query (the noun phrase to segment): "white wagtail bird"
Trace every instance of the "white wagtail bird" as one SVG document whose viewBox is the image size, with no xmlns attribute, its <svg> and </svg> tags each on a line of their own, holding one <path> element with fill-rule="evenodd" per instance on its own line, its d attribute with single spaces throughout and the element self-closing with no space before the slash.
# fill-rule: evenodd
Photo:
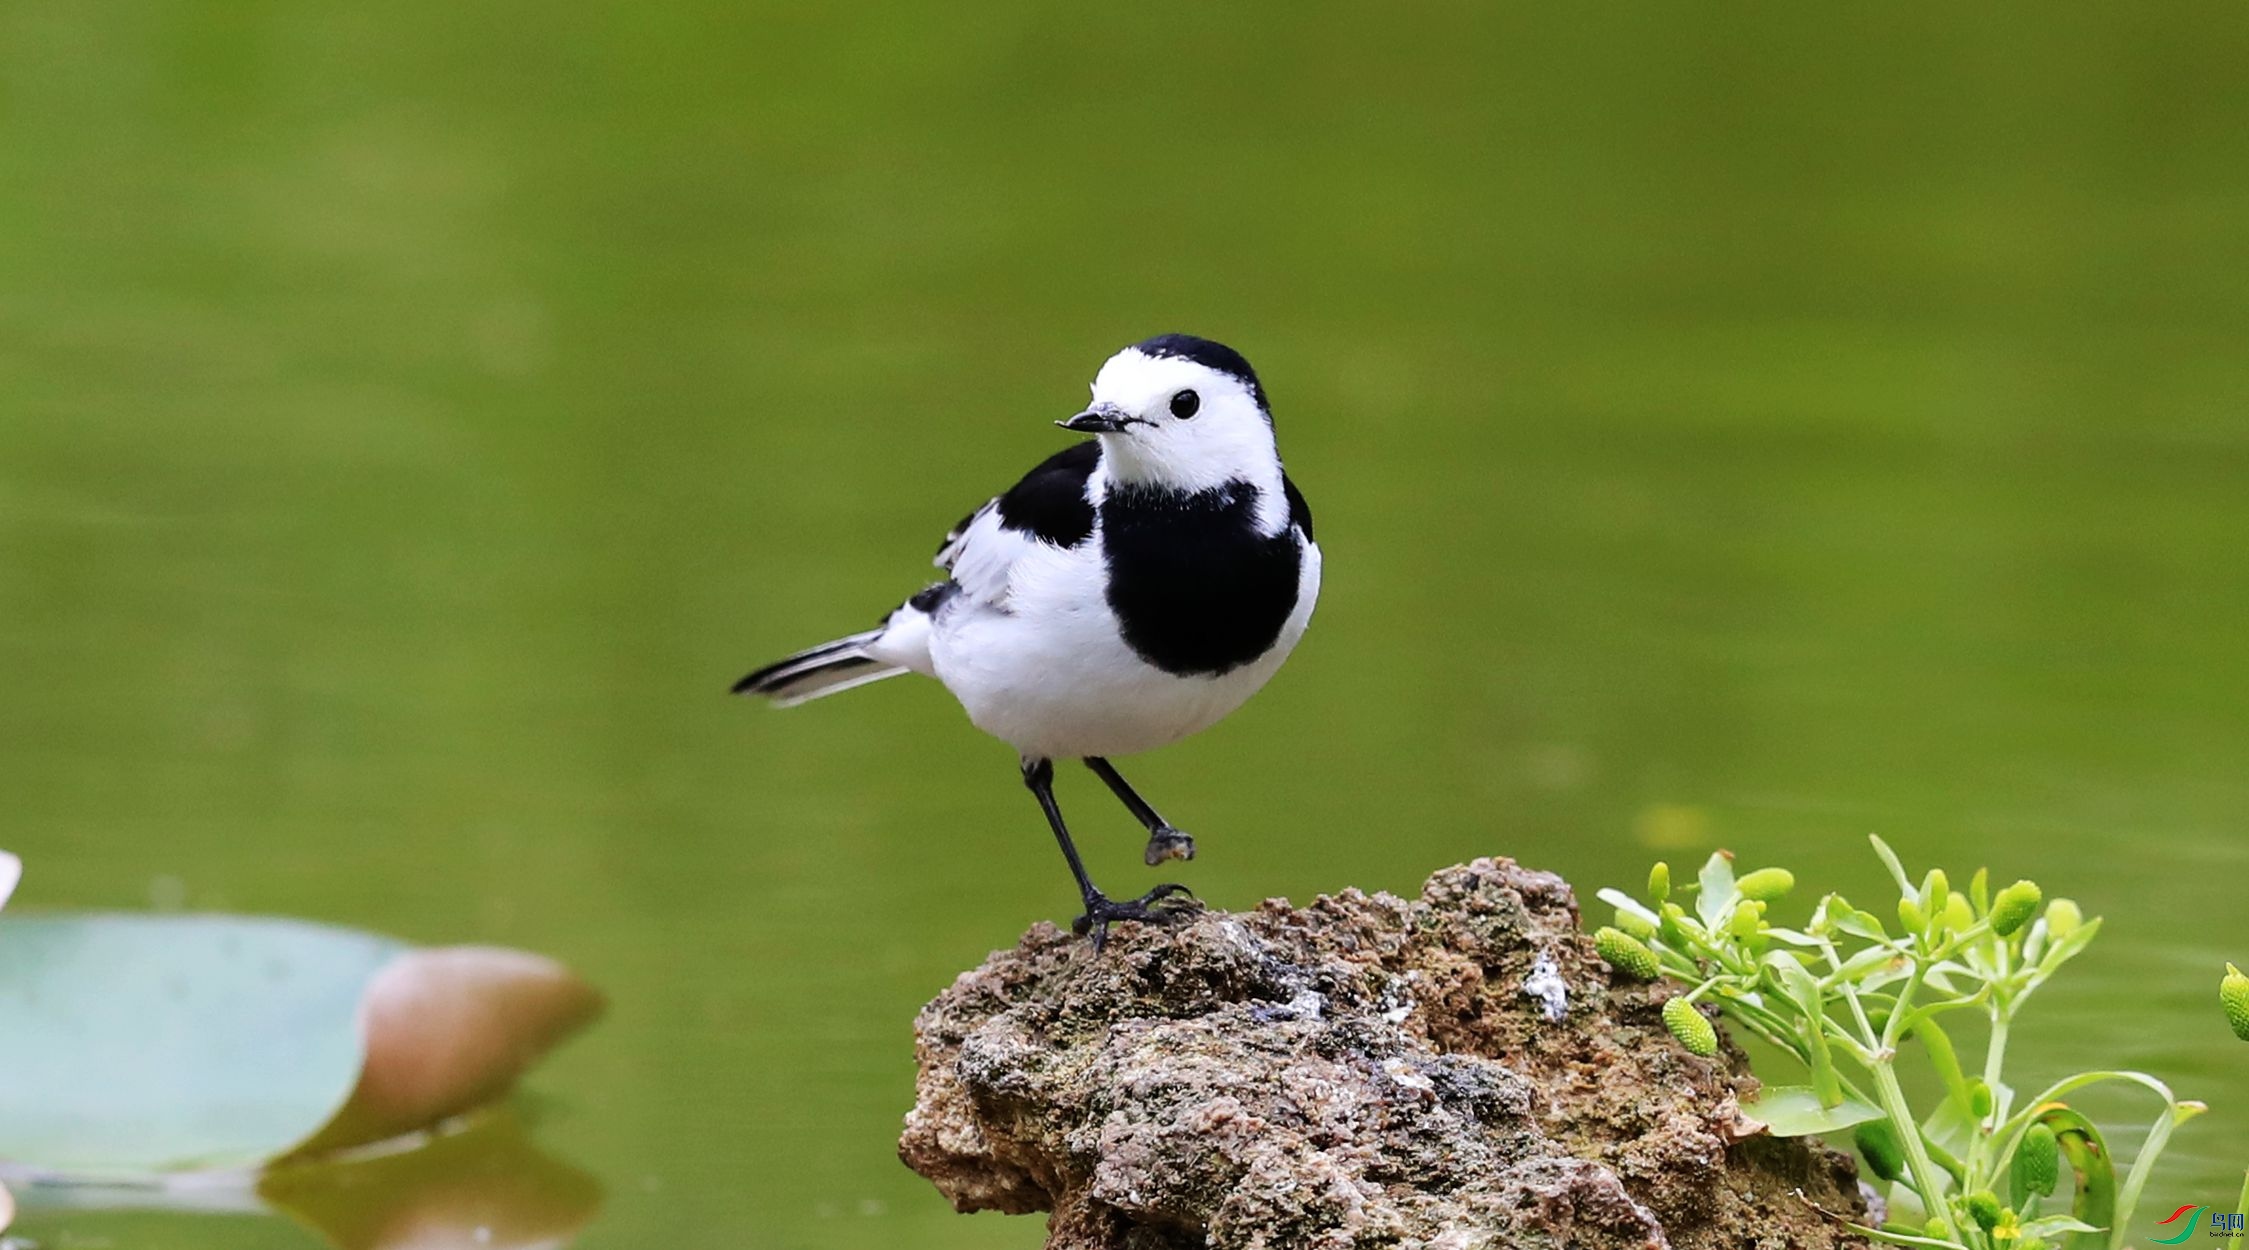
<svg viewBox="0 0 2249 1250">
<path fill-rule="evenodd" d="M 1194 840 L 1162 818 L 1108 761 L 1174 743 L 1220 721 L 1266 684 L 1304 633 L 1318 594 L 1322 564 L 1307 503 L 1283 471 L 1265 391 L 1247 360 L 1228 346 L 1174 333 L 1150 339 L 1111 356 L 1093 380 L 1091 406 L 1057 425 L 1095 437 L 1057 453 L 953 527 L 935 557 L 948 578 L 917 593 L 876 627 L 790 656 L 743 677 L 733 688 L 787 706 L 908 672 L 935 677 L 959 700 L 974 725 L 1017 749 L 1023 781 L 1037 798 L 1079 888 L 1085 910 L 1074 926 L 1100 946 L 1112 921 L 1172 919 L 1194 907 L 1186 887 L 1168 883 L 1131 902 L 1112 901 L 1094 886 L 1084 867 L 1053 794 L 1054 760 L 1081 758 L 1147 830 L 1146 864 L 1194 857 Z"/>
</svg>

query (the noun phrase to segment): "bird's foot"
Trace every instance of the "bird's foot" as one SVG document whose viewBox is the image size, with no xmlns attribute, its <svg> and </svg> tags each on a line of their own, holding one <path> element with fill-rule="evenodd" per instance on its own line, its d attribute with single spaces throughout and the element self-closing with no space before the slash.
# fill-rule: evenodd
<svg viewBox="0 0 2249 1250">
<path fill-rule="evenodd" d="M 1096 952 L 1104 948 L 1109 923 L 1120 921 L 1136 921 L 1161 924 L 1180 921 L 1201 911 L 1202 905 L 1185 886 L 1177 883 L 1167 883 L 1157 887 L 1136 900 L 1117 902 L 1097 894 L 1087 900 L 1087 911 L 1073 922 L 1073 932 L 1081 936 L 1090 935 Z"/>
<path fill-rule="evenodd" d="M 1196 850 L 1194 839 L 1184 831 L 1166 825 L 1162 825 L 1150 831 L 1143 859 L 1148 867 L 1155 867 L 1168 860 L 1193 860 Z"/>
</svg>

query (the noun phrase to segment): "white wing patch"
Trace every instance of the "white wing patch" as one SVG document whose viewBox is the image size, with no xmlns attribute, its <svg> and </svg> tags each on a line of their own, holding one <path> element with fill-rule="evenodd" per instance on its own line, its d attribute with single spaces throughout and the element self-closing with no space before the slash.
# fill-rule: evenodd
<svg viewBox="0 0 2249 1250">
<path fill-rule="evenodd" d="M 958 558 L 967 534 L 979 522 L 997 511 L 999 497 L 994 497 L 959 523 L 945 535 L 933 561 L 937 568 L 950 572 Z"/>
<path fill-rule="evenodd" d="M 1012 577 L 1019 562 L 1043 545 L 1029 535 L 1003 527 L 996 499 L 974 514 L 966 525 L 950 538 L 938 554 L 937 561 L 974 601 L 1005 609 L 1008 605 Z"/>
</svg>

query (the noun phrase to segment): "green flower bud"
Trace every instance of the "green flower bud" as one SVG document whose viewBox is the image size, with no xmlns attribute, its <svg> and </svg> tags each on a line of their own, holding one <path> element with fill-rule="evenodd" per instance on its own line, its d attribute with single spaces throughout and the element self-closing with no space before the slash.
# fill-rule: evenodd
<svg viewBox="0 0 2249 1250">
<path fill-rule="evenodd" d="M 1662 1011 L 1662 1017 L 1668 1029 L 1687 1051 L 1701 1057 L 1712 1057 L 1718 1053 L 1718 1042 L 1714 1026 L 1683 995 L 1667 1000 Z"/>
<path fill-rule="evenodd" d="M 1955 934 L 1964 932 L 1974 924 L 1975 920 L 1973 910 L 1966 896 L 1956 893 L 1949 896 L 1942 915 L 1942 924 L 1946 930 Z"/>
<path fill-rule="evenodd" d="M 2220 997 L 2229 1025 L 2239 1038 L 2249 1042 L 2249 974 L 2245 974 L 2230 962 L 2220 987 Z"/>
<path fill-rule="evenodd" d="M 1999 1222 L 2004 1210 L 1995 1194 L 1988 1190 L 1980 1190 L 1967 1196 L 1964 1201 L 1964 1206 L 1971 1219 L 1987 1233 L 1994 1229 Z"/>
<path fill-rule="evenodd" d="M 1950 1230 L 1945 1221 L 1938 1217 L 1931 1216 L 1925 1223 L 1924 1232 L 1929 1239 L 1951 1242 Z"/>
<path fill-rule="evenodd" d="M 1884 1181 L 1896 1181 L 1906 1174 L 1906 1164 L 1904 1153 L 1894 1130 L 1887 1120 L 1873 1120 L 1859 1124 L 1854 1133 L 1854 1143 L 1873 1174 Z"/>
<path fill-rule="evenodd" d="M 1764 903 L 1751 900 L 1738 904 L 1729 921 L 1729 932 L 1738 939 L 1754 938 L 1763 928 Z"/>
<path fill-rule="evenodd" d="M 1658 861 L 1651 869 L 1648 881 L 1648 892 L 1651 898 L 1659 903 L 1668 898 L 1671 886 L 1670 871 L 1667 862 Z"/>
<path fill-rule="evenodd" d="M 1794 888 L 1795 880 L 1793 875 L 1788 869 L 1769 867 L 1752 871 L 1738 880 L 1737 889 L 1742 896 L 1752 900 L 1768 902 L 1784 897 Z"/>
<path fill-rule="evenodd" d="M 1948 877 L 1940 867 L 1930 870 L 1924 879 L 1919 900 L 1927 914 L 1934 916 L 1942 914 L 1950 895 Z"/>
<path fill-rule="evenodd" d="M 1615 927 L 1635 938 L 1644 942 L 1657 936 L 1659 926 L 1656 922 L 1640 912 L 1619 908 L 1615 912 Z"/>
<path fill-rule="evenodd" d="M 2029 1193 L 2041 1196 L 2051 1195 L 2058 1186 L 2060 1171 L 2059 1147 L 2054 1132 L 2045 1123 L 2033 1123 L 2026 1132 L 2017 1150 L 2013 1163 L 2014 1173 Z"/>
<path fill-rule="evenodd" d="M 2045 914 L 2048 932 L 2051 939 L 2058 942 L 2068 937 L 2083 926 L 2083 915 L 2075 902 L 2066 898 L 2057 898 L 2048 905 Z"/>
<path fill-rule="evenodd" d="M 1906 935 L 1911 936 L 1922 933 L 1928 928 L 1928 916 L 1914 896 L 1907 895 L 1900 898 L 1897 910 L 1898 919 Z"/>
<path fill-rule="evenodd" d="M 1980 1121 L 1990 1117 L 1994 1104 L 1993 1093 L 1989 1085 L 1981 1079 L 1973 1079 L 1969 1085 L 1969 1098 L 1971 1113 Z"/>
<path fill-rule="evenodd" d="M 1660 967 L 1656 955 L 1639 940 L 1617 928 L 1603 927 L 1595 933 L 1595 948 L 1600 957 L 1615 969 L 1639 980 L 1653 980 L 1659 975 Z"/>
<path fill-rule="evenodd" d="M 2026 925 L 2035 914 L 2043 898 L 2041 888 L 2029 880 L 2019 880 L 2000 891 L 1994 901 L 1990 914 L 1991 928 L 2001 937 L 2011 936 Z"/>
</svg>

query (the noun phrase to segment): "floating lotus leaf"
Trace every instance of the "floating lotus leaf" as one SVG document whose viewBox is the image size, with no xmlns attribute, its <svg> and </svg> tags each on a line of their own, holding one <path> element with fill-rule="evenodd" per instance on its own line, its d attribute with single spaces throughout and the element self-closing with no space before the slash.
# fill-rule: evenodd
<svg viewBox="0 0 2249 1250">
<path fill-rule="evenodd" d="M 227 916 L 80 913 L 0 918 L 0 1157 L 13 1173 L 113 1180 L 180 1171 L 258 1167 L 276 1158 L 382 1140 L 434 1123 L 502 1094 L 529 1064 L 600 1011 L 599 994 L 558 963 L 525 952 L 473 947 L 418 950 L 386 937 L 291 920 Z"/>
</svg>

